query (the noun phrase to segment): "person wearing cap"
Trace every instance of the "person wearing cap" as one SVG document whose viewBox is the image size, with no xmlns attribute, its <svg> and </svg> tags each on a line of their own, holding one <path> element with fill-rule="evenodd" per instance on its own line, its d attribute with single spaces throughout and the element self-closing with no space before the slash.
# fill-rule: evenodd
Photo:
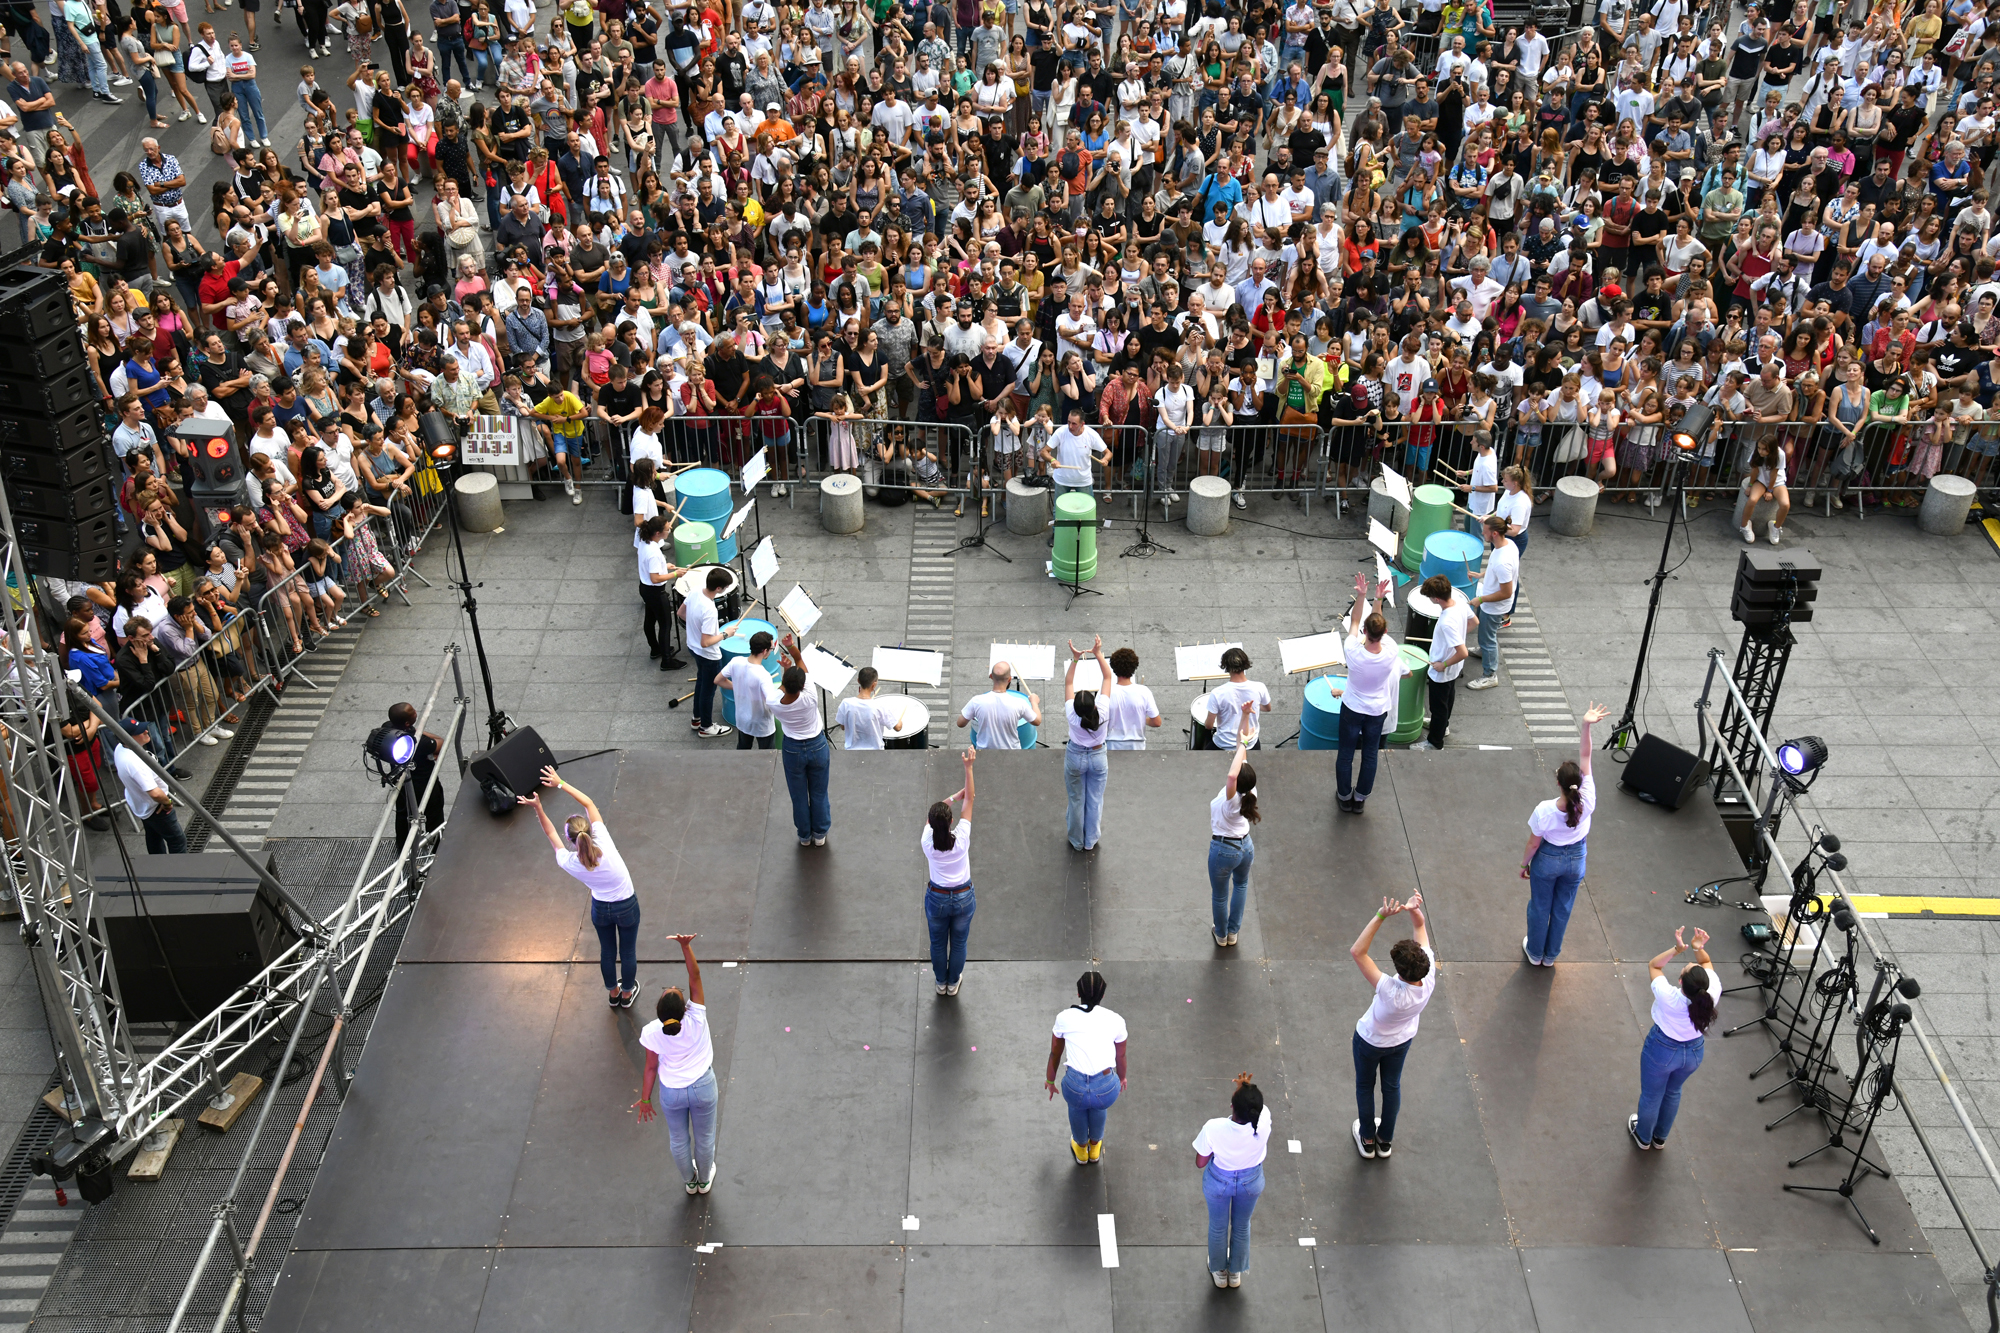
<svg viewBox="0 0 2000 1333">
<path fill-rule="evenodd" d="M 186 854 L 186 838 L 174 810 L 173 799 L 159 775 L 127 745 L 115 746 L 114 761 L 128 809 L 144 831 L 147 854 Z M 151 729 L 159 724 L 140 719 L 128 722 L 127 730 L 139 745 L 151 745 Z"/>
</svg>

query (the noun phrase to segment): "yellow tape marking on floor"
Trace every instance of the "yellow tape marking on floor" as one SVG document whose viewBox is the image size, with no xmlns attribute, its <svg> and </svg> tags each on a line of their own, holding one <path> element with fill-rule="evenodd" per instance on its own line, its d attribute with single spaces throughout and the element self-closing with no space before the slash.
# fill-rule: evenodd
<svg viewBox="0 0 2000 1333">
<path fill-rule="evenodd" d="M 1846 901 L 1859 913 L 1896 917 L 1959 917 L 2000 918 L 2000 898 L 1941 896 L 1908 896 L 1849 894 Z"/>
</svg>

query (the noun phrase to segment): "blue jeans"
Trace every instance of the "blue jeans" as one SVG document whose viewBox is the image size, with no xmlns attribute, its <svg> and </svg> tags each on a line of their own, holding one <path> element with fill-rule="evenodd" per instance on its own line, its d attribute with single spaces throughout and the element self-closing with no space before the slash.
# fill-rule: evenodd
<svg viewBox="0 0 2000 1333">
<path fill-rule="evenodd" d="M 1477 638 L 1480 649 L 1484 676 L 1490 678 L 1496 675 L 1500 666 L 1498 643 L 1498 628 L 1503 615 L 1488 610 L 1487 605 L 1476 607 L 1478 623 Z"/>
<path fill-rule="evenodd" d="M 1531 960 L 1540 963 L 1552 963 L 1559 955 L 1577 893 L 1585 877 L 1587 856 L 1586 839 L 1566 846 L 1557 846 L 1544 841 L 1538 848 L 1529 866 L 1531 891 L 1527 912 L 1527 952 Z"/>
<path fill-rule="evenodd" d="M 1214 935 L 1226 936 L 1239 931 L 1247 900 L 1247 892 L 1255 850 L 1252 838 L 1246 835 L 1238 841 L 1212 837 L 1209 845 L 1208 872 L 1211 885 L 1211 903 Z"/>
<path fill-rule="evenodd" d="M 636 989 L 636 940 L 641 914 L 638 898 L 634 895 L 621 900 L 609 902 L 592 898 L 591 919 L 600 941 L 600 969 L 606 988 Z"/>
<path fill-rule="evenodd" d="M 490 78 L 497 82 L 499 62 L 489 45 L 488 49 L 473 50 L 469 52 L 473 67 L 473 77 L 475 82 L 484 83 Z"/>
<path fill-rule="evenodd" d="M 186 837 L 174 811 L 170 808 L 163 806 L 142 822 L 147 853 L 151 855 L 174 854 L 183 854 L 187 852 Z"/>
<path fill-rule="evenodd" d="M 1640 1141 L 1666 1141 L 1677 1116 L 1683 1084 L 1700 1066 L 1704 1052 L 1704 1038 L 1684 1042 L 1668 1037 L 1655 1025 L 1650 1029 L 1642 1048 L 1640 1064 L 1641 1083 L 1635 1132 Z"/>
<path fill-rule="evenodd" d="M 1089 750 L 1070 744 L 1066 749 L 1064 768 L 1067 797 L 1067 834 L 1071 847 L 1081 850 L 1093 849 L 1098 841 L 1104 792 L 1108 776 L 1108 761 L 1104 749 Z"/>
<path fill-rule="evenodd" d="M 831 817 L 828 790 L 831 749 L 823 731 L 809 740 L 795 741 L 788 737 L 782 752 L 784 770 L 791 797 L 796 831 L 800 839 L 825 837 L 831 829 Z"/>
<path fill-rule="evenodd" d="M 470 84 L 472 76 L 468 60 L 468 51 L 462 34 L 439 35 L 437 39 L 438 60 L 437 77 L 441 88 L 450 76 L 451 63 L 455 55 L 463 81 Z"/>
<path fill-rule="evenodd" d="M 230 80 L 229 90 L 237 99 L 245 118 L 246 136 L 251 133 L 254 125 L 254 136 L 259 139 L 268 138 L 268 130 L 261 98 L 261 91 L 255 80 Z"/>
<path fill-rule="evenodd" d="M 99 96 L 109 96 L 108 65 L 99 45 L 84 45 L 88 79 L 93 93 Z"/>
<path fill-rule="evenodd" d="M 943 891 L 926 887 L 924 906 L 930 937 L 931 959 L 936 985 L 958 984 L 964 970 L 970 926 L 976 910 L 976 896 L 973 885 L 969 883 L 960 888 Z"/>
<path fill-rule="evenodd" d="M 661 1112 L 669 1134 L 671 1155 L 684 1180 L 706 1181 L 713 1170 L 716 1134 L 717 1083 L 712 1068 L 690 1085 L 677 1088 L 659 1087 L 658 1094 Z M 687 1174 L 692 1164 L 693 1176 Z"/>
<path fill-rule="evenodd" d="M 716 658 L 710 658 L 697 653 L 694 658 L 697 674 L 693 703 L 693 721 L 701 728 L 712 726 L 714 719 L 714 699 L 717 687 L 715 682 L 722 665 L 718 648 Z"/>
<path fill-rule="evenodd" d="M 1382 732 L 1386 721 L 1386 714 L 1366 714 L 1343 706 L 1339 714 L 1339 736 L 1336 763 L 1337 794 L 1340 798 L 1365 802 L 1371 792 L 1377 769 Z M 1359 783 L 1351 783 L 1354 755 L 1358 748 L 1361 754 Z"/>
<path fill-rule="evenodd" d="M 1357 1108 L 1364 1141 L 1392 1142 L 1400 1107 L 1400 1075 L 1413 1038 L 1391 1048 L 1377 1047 L 1366 1041 L 1356 1032 L 1352 1044 L 1356 1075 Z M 1381 1088 L 1381 1111 L 1378 1119 L 1375 1109 L 1375 1084 L 1379 1073 Z"/>
<path fill-rule="evenodd" d="M 1081 1145 L 1102 1141 L 1109 1107 L 1118 1099 L 1121 1089 L 1115 1068 L 1085 1076 L 1072 1067 L 1065 1071 L 1061 1086 L 1062 1094 L 1067 1105 L 1073 1141 Z"/>
<path fill-rule="evenodd" d="M 1250 1231 L 1251 1217 L 1265 1184 L 1262 1164 L 1244 1170 L 1230 1171 L 1219 1169 L 1212 1161 L 1203 1172 L 1203 1191 L 1209 1214 L 1208 1247 L 1208 1265 L 1211 1272 L 1247 1272 L 1251 1261 Z"/>
</svg>

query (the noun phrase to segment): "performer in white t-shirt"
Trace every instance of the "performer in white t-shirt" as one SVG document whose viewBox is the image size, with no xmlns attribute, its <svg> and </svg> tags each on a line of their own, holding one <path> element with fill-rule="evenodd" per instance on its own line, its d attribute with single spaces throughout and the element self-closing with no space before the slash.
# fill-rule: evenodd
<svg viewBox="0 0 2000 1333">
<path fill-rule="evenodd" d="M 1126 1081 L 1128 1031 L 1123 1017 L 1101 1004 L 1108 985 L 1101 973 L 1093 970 L 1080 975 L 1077 984 L 1078 1003 L 1059 1012 L 1053 1027 L 1045 1083 L 1051 1101 L 1058 1088 L 1057 1069 L 1067 1063 L 1060 1087 L 1068 1108 L 1074 1161 L 1081 1166 L 1099 1162 L 1108 1110 L 1123 1091 Z"/>
<path fill-rule="evenodd" d="M 1257 773 L 1246 763 L 1247 747 L 1245 742 L 1255 704 L 1246 699 L 1240 706 L 1241 715 L 1233 757 L 1223 786 L 1210 803 L 1211 831 L 1207 866 L 1211 887 L 1212 935 L 1217 947 L 1234 947 L 1238 940 L 1255 852 L 1251 826 L 1261 820 L 1257 797 Z"/>
<path fill-rule="evenodd" d="M 955 724 L 959 727 L 972 726 L 974 744 L 981 749 L 1021 749 L 1018 726 L 1023 719 L 1039 727 L 1042 721 L 1038 697 L 1034 692 L 1018 693 L 1009 688 L 1013 675 L 1010 662 L 998 661 L 989 670 L 990 690 L 977 695 L 964 706 Z"/>
<path fill-rule="evenodd" d="M 1414 750 L 1442 749 L 1454 707 L 1456 683 L 1467 657 L 1466 630 L 1474 615 L 1465 598 L 1444 574 L 1435 574 L 1425 580 L 1418 591 L 1440 609 L 1430 645 L 1430 663 L 1427 673 L 1429 720 L 1427 738 L 1410 747 Z"/>
<path fill-rule="evenodd" d="M 1699 1068 L 1704 1051 L 1705 1033 L 1713 1022 L 1722 985 L 1705 947 L 1710 936 L 1696 927 L 1691 943 L 1683 938 L 1683 926 L 1675 931 L 1675 947 L 1661 952 L 1649 961 L 1652 1024 L 1641 1051 L 1639 1109 L 1628 1118 L 1628 1132 L 1639 1150 L 1664 1149 L 1679 1108 L 1683 1083 Z M 1664 974 L 1676 957 L 1691 948 L 1696 960 L 1682 969 L 1672 982 Z"/>
<path fill-rule="evenodd" d="M 1568 921 L 1586 871 L 1588 835 L 1597 797 L 1591 772 L 1593 724 L 1609 715 L 1607 708 L 1592 702 L 1583 716 L 1577 761 L 1563 763 L 1555 773 L 1559 796 L 1539 803 L 1528 819 L 1529 832 L 1519 875 L 1530 882 L 1526 935 L 1522 946 L 1527 961 L 1538 966 L 1553 966 L 1560 952 Z"/>
<path fill-rule="evenodd" d="M 1118 687 L 1105 701 L 1110 717 L 1108 748 L 1112 750 L 1142 750 L 1146 748 L 1144 729 L 1163 727 L 1164 721 L 1152 692 L 1147 686 L 1133 682 L 1141 660 L 1132 648 L 1124 647 L 1113 652 L 1108 659 Z"/>
<path fill-rule="evenodd" d="M 960 791 L 932 804 L 918 845 L 928 864 L 924 909 L 931 943 L 931 958 L 937 995 L 957 997 L 961 989 L 970 926 L 977 906 L 970 868 L 971 817 L 974 804 L 974 777 L 975 749 L 967 746 L 962 755 L 964 783 Z M 962 802 L 957 820 L 952 817 L 952 803 Z"/>
<path fill-rule="evenodd" d="M 1483 524 L 1487 540 L 1492 543 L 1479 579 L 1476 595 L 1469 600 L 1469 605 L 1477 614 L 1479 654 L 1482 658 L 1483 675 L 1467 684 L 1470 691 L 1496 687 L 1500 660 L 1498 634 L 1504 620 L 1514 607 L 1519 575 L 1519 553 L 1513 539 L 1507 535 L 1509 524 L 1504 507 L 1485 517 Z"/>
<path fill-rule="evenodd" d="M 845 750 L 881 750 L 885 748 L 884 732 L 894 727 L 897 711 L 889 703 L 876 697 L 879 686 L 879 674 L 874 667 L 863 667 L 856 674 L 857 696 L 841 701 L 836 711 L 835 724 L 843 729 Z"/>
<path fill-rule="evenodd" d="M 715 1176 L 716 1111 L 718 1096 L 702 978 L 692 946 L 693 934 L 671 936 L 680 946 L 688 979 L 687 989 L 668 987 L 656 1003 L 656 1019 L 645 1026 L 638 1039 L 647 1052 L 642 1098 L 632 1105 L 641 1124 L 653 1119 L 655 1090 L 668 1127 L 671 1153 L 689 1195 L 710 1193 Z"/>
<path fill-rule="evenodd" d="M 1272 1117 L 1261 1092 L 1247 1072 L 1237 1075 L 1230 1101 L 1230 1115 L 1208 1120 L 1193 1142 L 1197 1169 L 1203 1170 L 1203 1191 L 1209 1214 L 1208 1250 L 1210 1274 L 1217 1287 L 1240 1287 L 1251 1261 L 1250 1219 L 1264 1187 L 1263 1165 L 1272 1133 Z"/>
<path fill-rule="evenodd" d="M 1218 750 L 1234 750 L 1241 735 L 1248 749 L 1260 749 L 1258 714 L 1271 711 L 1272 703 L 1270 693 L 1264 684 L 1249 679 L 1247 674 L 1252 665 L 1248 653 L 1238 646 L 1224 650 L 1220 662 L 1222 669 L 1228 673 L 1228 681 L 1209 692 L 1206 725 L 1212 730 L 1211 747 Z M 1257 706 L 1246 715 L 1241 707 L 1245 701 Z M 1246 717 L 1249 723 L 1247 736 L 1240 730 Z"/>
<path fill-rule="evenodd" d="M 1344 653 L 1349 672 L 1344 686 L 1333 691 L 1340 699 L 1339 737 L 1335 771 L 1338 808 L 1346 813 L 1363 814 L 1377 770 L 1381 738 L 1385 729 L 1394 730 L 1402 672 L 1398 646 L 1389 633 L 1378 603 L 1393 590 L 1388 580 L 1382 581 L 1371 600 L 1366 575 L 1357 573 L 1355 599 L 1349 614 Z M 1361 756 L 1358 778 L 1353 773 L 1354 755 L 1358 749 Z"/>
<path fill-rule="evenodd" d="M 600 941 L 600 969 L 613 1008 L 630 1008 L 636 996 L 636 939 L 641 913 L 631 877 L 591 797 L 560 779 L 554 767 L 544 766 L 541 771 L 542 786 L 571 795 L 582 807 L 584 814 L 568 818 L 560 835 L 544 809 L 538 792 L 516 797 L 520 804 L 532 806 L 561 868 L 588 888 L 592 896 L 591 921 Z"/>
<path fill-rule="evenodd" d="M 1351 1131 L 1362 1158 L 1389 1158 L 1400 1107 L 1400 1081 L 1403 1065 L 1418 1028 L 1420 1016 L 1436 990 L 1435 954 L 1430 947 L 1420 894 L 1413 894 L 1406 903 L 1387 896 L 1350 948 L 1350 954 L 1374 993 L 1370 1005 L 1357 1023 L 1352 1046 L 1357 1078 L 1357 1116 Z M 1405 911 L 1412 917 L 1412 937 L 1399 941 L 1390 951 L 1394 974 L 1384 974 L 1367 952 L 1381 923 Z M 1375 1108 L 1375 1084 L 1380 1079 L 1382 1104 L 1378 1118 Z"/>
</svg>

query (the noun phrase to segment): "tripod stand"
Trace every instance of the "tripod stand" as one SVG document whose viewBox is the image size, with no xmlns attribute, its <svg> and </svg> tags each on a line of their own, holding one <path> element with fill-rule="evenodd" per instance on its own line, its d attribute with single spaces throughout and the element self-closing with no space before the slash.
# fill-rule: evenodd
<svg viewBox="0 0 2000 1333">
<path fill-rule="evenodd" d="M 1811 983 L 1808 993 L 1817 999 L 1819 1013 L 1791 1078 L 1756 1099 L 1761 1104 L 1790 1086 L 1798 1088 L 1801 1104 L 1765 1126 L 1768 1131 L 1804 1110 L 1814 1110 L 1840 1118 L 1846 1114 L 1846 1103 L 1827 1085 L 1830 1078 L 1840 1072 L 1832 1054 L 1843 1010 L 1852 1005 L 1856 992 L 1854 961 L 1854 916 L 1846 910 L 1835 913 L 1834 924 L 1847 935 L 1845 951 L 1834 967 Z"/>
<path fill-rule="evenodd" d="M 1868 1039 L 1861 1069 L 1853 1084 L 1854 1095 L 1849 1107 L 1857 1106 L 1865 1099 L 1867 1109 L 1852 1146 L 1847 1144 L 1838 1128 L 1830 1135 L 1829 1142 L 1787 1165 L 1795 1167 L 1828 1148 L 1849 1153 L 1852 1159 L 1846 1175 L 1837 1185 L 1783 1185 L 1788 1192 L 1825 1192 L 1839 1195 L 1852 1209 L 1872 1243 L 1879 1246 L 1881 1240 L 1855 1200 L 1855 1190 L 1865 1167 L 1887 1178 L 1890 1171 L 1867 1158 L 1864 1151 L 1882 1109 L 1894 1091 L 1894 1078 L 1902 1031 L 1912 1017 L 1910 1004 L 1883 999 L 1871 1003 L 1860 1024 Z M 1895 987 L 1898 994 L 1913 998 L 1921 991 L 1913 978 L 1902 978 Z M 1872 1054 L 1876 1066 L 1872 1074 L 1866 1070 L 1867 1059 Z"/>
<path fill-rule="evenodd" d="M 987 541 L 986 532 L 988 524 L 985 480 L 985 473 L 976 464 L 970 478 L 969 496 L 978 508 L 978 529 L 975 535 L 961 539 L 953 550 L 954 555 L 972 549 L 983 549 L 1009 563 L 1013 563 L 1012 558 Z"/>
<path fill-rule="evenodd" d="M 1140 509 L 1140 527 L 1138 540 L 1120 553 L 1121 557 L 1149 557 L 1156 551 L 1174 555 L 1174 549 L 1150 539 L 1150 507 L 1154 497 L 1154 484 L 1158 450 L 1154 441 L 1148 440 L 1146 447 L 1151 455 L 1143 462 L 1144 484 Z"/>
</svg>

